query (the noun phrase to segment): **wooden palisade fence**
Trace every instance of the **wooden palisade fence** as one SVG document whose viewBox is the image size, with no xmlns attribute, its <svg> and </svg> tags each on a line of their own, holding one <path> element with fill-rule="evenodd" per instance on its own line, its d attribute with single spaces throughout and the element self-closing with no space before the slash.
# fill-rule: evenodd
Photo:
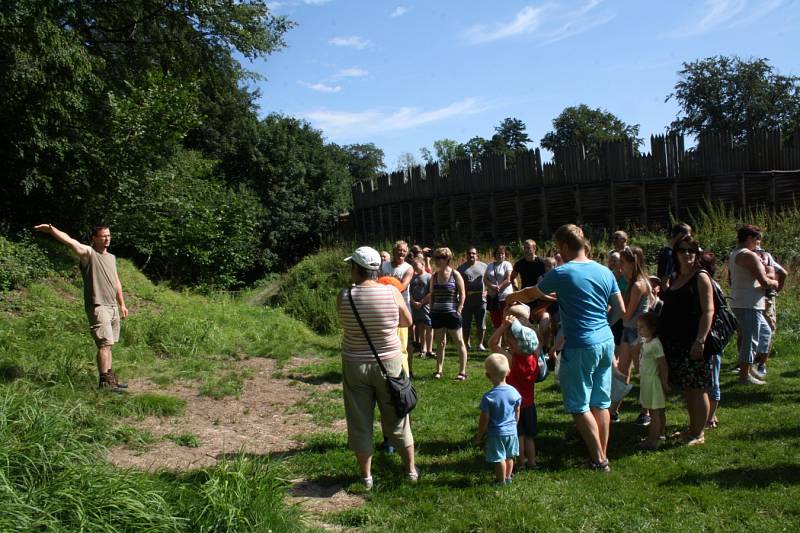
<svg viewBox="0 0 800 533">
<path fill-rule="evenodd" d="M 475 167 L 469 159 L 452 161 L 445 174 L 436 163 L 380 176 L 377 180 L 357 183 L 353 187 L 352 225 L 359 238 L 374 239 L 404 238 L 414 242 L 504 242 L 532 237 L 549 237 L 554 229 L 565 223 L 611 228 L 636 226 L 656 228 L 669 226 L 671 215 L 686 220 L 709 201 L 739 208 L 765 207 L 774 210 L 795 204 L 795 195 L 800 199 L 800 134 L 799 130 L 787 139 L 778 131 L 759 131 L 749 136 L 746 142 L 736 143 L 730 135 L 708 134 L 699 137 L 697 148 L 685 150 L 683 136 L 675 134 L 650 136 L 650 153 L 640 154 L 630 142 L 618 141 L 603 144 L 597 157 L 586 157 L 582 145 L 557 151 L 552 162 L 542 164 L 539 149 L 519 153 L 512 162 L 497 156 L 486 157 Z"/>
</svg>

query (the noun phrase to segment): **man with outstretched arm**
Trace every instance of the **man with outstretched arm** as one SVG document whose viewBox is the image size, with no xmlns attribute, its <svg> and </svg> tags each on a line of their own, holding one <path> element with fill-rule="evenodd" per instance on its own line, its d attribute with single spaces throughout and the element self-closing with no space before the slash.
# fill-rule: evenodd
<svg viewBox="0 0 800 533">
<path fill-rule="evenodd" d="M 538 285 L 507 295 L 507 305 L 531 300 L 553 292 L 557 293 L 566 345 L 562 352 L 559 379 L 566 411 L 573 415 L 577 428 L 587 447 L 591 459 L 584 465 L 589 469 L 606 472 L 610 470 L 607 454 L 610 426 L 609 412 L 614 348 L 613 336 L 609 324 L 615 322 L 624 311 L 624 304 L 615 278 L 609 269 L 589 259 L 586 254 L 587 245 L 582 230 L 575 225 L 569 224 L 559 228 L 554 235 L 555 244 L 566 263 L 547 272 Z"/>
<path fill-rule="evenodd" d="M 127 318 L 128 310 L 125 305 L 121 283 L 117 273 L 115 256 L 107 252 L 112 237 L 109 228 L 102 225 L 94 227 L 91 236 L 91 246 L 84 245 L 50 224 L 40 224 L 33 227 L 34 231 L 51 234 L 56 240 L 68 246 L 78 258 L 84 283 L 84 304 L 92 335 L 98 348 L 96 357 L 99 374 L 99 387 L 117 390 L 127 388 L 126 384 L 120 384 L 112 369 L 112 346 L 119 340 L 120 318 Z"/>
</svg>

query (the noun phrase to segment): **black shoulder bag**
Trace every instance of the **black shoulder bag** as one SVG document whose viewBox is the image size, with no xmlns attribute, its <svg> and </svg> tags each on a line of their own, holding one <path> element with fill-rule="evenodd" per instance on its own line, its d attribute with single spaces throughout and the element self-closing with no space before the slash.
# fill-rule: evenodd
<svg viewBox="0 0 800 533">
<path fill-rule="evenodd" d="M 713 294 L 714 312 L 711 328 L 705 340 L 704 354 L 707 358 L 717 354 L 721 354 L 736 330 L 738 325 L 736 318 L 728 306 L 724 295 L 721 289 L 708 272 L 704 270 L 699 270 L 707 274 L 711 281 Z"/>
<path fill-rule="evenodd" d="M 403 368 L 398 377 L 390 377 L 378 355 L 377 351 L 371 341 L 354 303 L 351 288 L 348 288 L 348 296 L 351 307 L 355 317 L 365 337 L 385 379 L 386 384 L 389 395 L 398 418 L 402 419 L 407 415 L 415 408 L 417 401 L 417 394 Z"/>
</svg>

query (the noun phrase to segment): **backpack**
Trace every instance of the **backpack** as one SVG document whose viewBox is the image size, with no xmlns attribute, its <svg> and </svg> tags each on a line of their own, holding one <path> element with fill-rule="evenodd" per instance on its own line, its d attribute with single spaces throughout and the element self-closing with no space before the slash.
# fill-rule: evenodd
<svg viewBox="0 0 800 533">
<path fill-rule="evenodd" d="M 714 311 L 711 328 L 705 340 L 704 353 L 705 357 L 708 358 L 722 353 L 736 330 L 738 325 L 736 318 L 730 309 L 721 288 L 705 269 L 699 272 L 705 272 L 711 280 L 712 284 Z"/>
</svg>

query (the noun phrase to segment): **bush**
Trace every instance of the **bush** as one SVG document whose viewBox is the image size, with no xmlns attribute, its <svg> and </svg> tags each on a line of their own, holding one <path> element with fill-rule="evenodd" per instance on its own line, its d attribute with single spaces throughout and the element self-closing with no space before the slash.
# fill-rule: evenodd
<svg viewBox="0 0 800 533">
<path fill-rule="evenodd" d="M 281 285 L 277 300 L 279 304 L 292 316 L 304 322 L 316 332 L 327 334 L 341 331 L 335 302 L 338 292 L 351 283 L 349 269 L 342 259 L 350 253 L 340 248 L 331 248 L 306 258 L 289 270 Z"/>
<path fill-rule="evenodd" d="M 30 237 L 25 237 L 17 242 L 13 242 L 0 235 L 0 292 L 22 287 L 32 282 L 45 277 L 52 272 L 52 266 L 46 255 L 33 241 Z"/>
</svg>

